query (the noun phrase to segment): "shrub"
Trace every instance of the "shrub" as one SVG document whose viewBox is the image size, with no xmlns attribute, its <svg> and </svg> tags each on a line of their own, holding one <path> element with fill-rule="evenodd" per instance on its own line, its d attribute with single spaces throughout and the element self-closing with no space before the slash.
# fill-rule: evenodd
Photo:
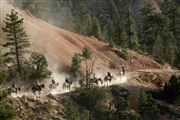
<svg viewBox="0 0 180 120">
<path fill-rule="evenodd" d="M 64 107 L 63 112 L 64 110 L 64 118 L 66 118 L 68 120 L 80 120 L 80 117 L 78 109 L 76 107 L 71 100 L 67 100 Z"/>
<path fill-rule="evenodd" d="M 127 50 L 123 49 L 121 52 L 117 52 L 117 55 L 125 60 L 128 60 L 129 56 L 128 55 Z"/>
<path fill-rule="evenodd" d="M 95 110 L 96 106 L 99 106 L 99 104 L 102 104 L 105 99 L 106 101 L 106 90 L 105 92 L 104 88 L 94 87 L 96 86 L 88 88 L 87 87 L 79 88 L 79 91 L 78 89 L 76 94 L 71 96 L 74 101 L 75 102 L 82 107 L 87 109 L 87 110 L 91 111 Z"/>
<path fill-rule="evenodd" d="M 157 103 L 153 98 L 151 94 L 145 94 L 145 93 L 141 91 L 140 98 L 140 102 L 139 109 L 140 113 L 144 120 L 158 120 L 160 112 L 160 111 L 159 107 Z"/>
<path fill-rule="evenodd" d="M 115 43 L 112 41 L 109 42 L 109 47 L 114 48 L 115 47 Z"/>
<path fill-rule="evenodd" d="M 118 67 L 117 60 L 114 59 L 109 62 L 109 67 L 115 69 Z"/>
</svg>

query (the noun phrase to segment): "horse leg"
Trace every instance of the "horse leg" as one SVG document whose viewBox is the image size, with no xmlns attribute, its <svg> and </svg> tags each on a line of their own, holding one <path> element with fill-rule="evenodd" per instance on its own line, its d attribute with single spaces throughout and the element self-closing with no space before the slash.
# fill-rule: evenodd
<svg viewBox="0 0 180 120">
<path fill-rule="evenodd" d="M 16 95 L 18 91 L 16 87 L 15 90 Z"/>
</svg>

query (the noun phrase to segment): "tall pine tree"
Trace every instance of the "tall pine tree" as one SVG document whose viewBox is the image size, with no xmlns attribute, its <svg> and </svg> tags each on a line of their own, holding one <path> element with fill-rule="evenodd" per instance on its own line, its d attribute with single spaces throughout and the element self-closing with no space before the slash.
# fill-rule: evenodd
<svg viewBox="0 0 180 120">
<path fill-rule="evenodd" d="M 132 12 L 130 4 L 130 1 L 128 0 L 126 0 L 126 8 L 127 6 L 126 11 L 126 20 L 125 24 L 126 32 L 127 36 L 128 46 L 130 49 L 137 50 L 138 48 L 138 39 L 135 27 L 136 27 L 135 24 L 134 20 L 132 16 Z"/>
<path fill-rule="evenodd" d="M 6 47 L 6 51 L 4 55 L 4 56 L 9 64 L 15 67 L 15 68 L 20 75 L 21 73 L 21 67 L 23 63 L 24 57 L 24 55 L 27 51 L 27 49 L 30 45 L 28 40 L 28 36 L 24 30 L 23 23 L 23 18 L 19 18 L 17 12 L 13 10 L 11 10 L 11 13 L 6 15 L 5 22 L 5 27 L 2 28 L 5 33 L 6 33 L 6 37 L 7 41 L 3 46 L 5 49 Z"/>
<path fill-rule="evenodd" d="M 154 37 L 157 30 L 155 29 L 157 28 L 155 18 L 154 16 L 156 15 L 156 9 L 152 3 L 146 3 L 140 11 L 141 11 L 140 26 L 139 31 L 140 29 L 139 34 L 139 36 L 142 49 L 146 52 L 151 53 L 152 53 L 153 43 L 154 45 L 155 39 Z"/>
</svg>

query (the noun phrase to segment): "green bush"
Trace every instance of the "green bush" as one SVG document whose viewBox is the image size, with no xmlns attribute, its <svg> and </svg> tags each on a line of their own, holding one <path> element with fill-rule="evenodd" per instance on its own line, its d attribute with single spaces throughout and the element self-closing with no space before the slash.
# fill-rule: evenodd
<svg viewBox="0 0 180 120">
<path fill-rule="evenodd" d="M 2 91 L 1 89 L 0 94 L 0 119 L 3 120 L 14 120 L 15 119 L 17 115 L 15 109 L 14 109 L 9 105 L 7 103 L 7 97 L 9 93 L 8 90 L 4 90 Z"/>
<path fill-rule="evenodd" d="M 99 104 L 102 104 L 105 99 L 106 101 L 106 90 L 105 92 L 104 88 L 94 87 L 96 86 L 88 88 L 87 87 L 79 88 L 79 91 L 78 89 L 76 94 L 71 96 L 74 102 L 75 102 L 80 106 L 87 109 L 87 110 L 91 111 L 95 110 L 96 106 L 99 106 Z"/>
<path fill-rule="evenodd" d="M 110 41 L 109 43 L 109 47 L 113 48 L 117 45 L 112 41 Z"/>
<path fill-rule="evenodd" d="M 123 49 L 121 52 L 117 52 L 117 55 L 125 60 L 128 60 L 129 56 L 128 55 L 127 50 Z"/>
<path fill-rule="evenodd" d="M 140 100 L 139 109 L 140 113 L 144 120 L 158 120 L 159 118 L 160 110 L 158 104 L 153 98 L 151 94 L 145 94 L 145 93 L 141 91 L 140 96 Z"/>
<path fill-rule="evenodd" d="M 71 100 L 66 100 L 66 102 L 63 110 L 64 112 L 64 118 L 68 120 L 80 120 L 80 117 L 79 112 L 77 108 Z"/>
</svg>

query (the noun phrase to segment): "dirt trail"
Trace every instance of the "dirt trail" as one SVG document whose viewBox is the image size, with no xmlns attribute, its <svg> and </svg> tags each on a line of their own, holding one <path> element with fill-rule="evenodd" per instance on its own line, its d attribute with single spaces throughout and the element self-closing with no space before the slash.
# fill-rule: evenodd
<svg viewBox="0 0 180 120">
<path fill-rule="evenodd" d="M 144 73 L 147 74 L 152 74 L 156 75 L 154 73 L 162 75 L 163 74 L 167 74 L 168 72 L 168 80 L 173 74 L 178 75 L 180 75 L 180 72 L 176 70 L 170 70 L 152 69 L 143 69 L 145 70 L 140 70 L 136 71 L 128 72 L 123 76 L 122 76 L 118 74 L 113 74 L 114 78 L 113 79 L 109 84 L 109 82 L 105 82 L 102 84 L 99 83 L 99 86 L 108 86 L 119 85 L 128 89 L 132 95 L 133 96 L 133 100 L 137 100 L 138 98 L 137 94 L 139 94 L 139 90 L 142 89 L 145 91 L 152 89 L 157 89 L 157 86 L 149 82 L 150 83 L 148 83 L 137 81 L 136 77 L 137 78 L 138 78 L 140 74 Z M 57 89 L 51 90 L 48 88 L 48 84 L 45 85 L 47 86 L 46 89 L 42 92 L 41 96 L 46 96 L 50 94 L 54 95 L 58 95 L 66 93 L 73 91 L 78 87 L 79 87 L 78 83 L 73 83 L 71 90 L 63 90 L 62 87 L 64 86 L 60 85 Z M 30 92 L 20 92 L 18 95 L 12 94 L 12 97 L 16 97 L 29 96 L 27 95 L 35 96 Z M 165 77 L 167 77 L 166 75 Z"/>
</svg>

